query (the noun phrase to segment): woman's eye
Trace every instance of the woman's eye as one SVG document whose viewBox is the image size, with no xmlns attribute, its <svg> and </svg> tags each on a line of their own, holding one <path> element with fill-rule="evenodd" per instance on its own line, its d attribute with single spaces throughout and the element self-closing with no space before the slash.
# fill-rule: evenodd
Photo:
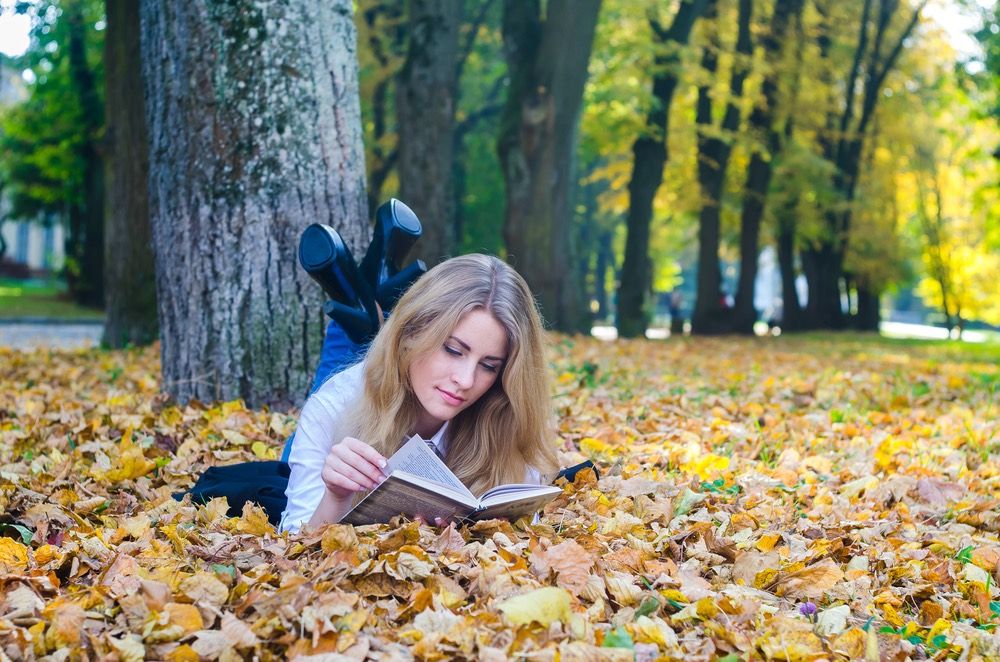
<svg viewBox="0 0 1000 662">
<path fill-rule="evenodd" d="M 458 350 L 454 348 L 447 345 L 444 345 L 444 350 L 449 354 L 453 356 L 460 356 L 462 353 Z"/>
<path fill-rule="evenodd" d="M 494 373 L 495 373 L 499 370 L 498 366 L 490 364 L 485 363 L 481 363 L 480 365 L 489 372 Z"/>
</svg>

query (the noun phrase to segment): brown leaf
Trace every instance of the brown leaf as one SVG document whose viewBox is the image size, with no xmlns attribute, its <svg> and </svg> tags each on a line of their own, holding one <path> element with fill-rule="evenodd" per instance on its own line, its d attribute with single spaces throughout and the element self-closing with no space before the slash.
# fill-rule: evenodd
<svg viewBox="0 0 1000 662">
<path fill-rule="evenodd" d="M 778 595 L 796 599 L 810 599 L 814 600 L 820 598 L 843 578 L 843 572 L 833 559 L 825 559 L 817 563 L 797 571 L 779 575 L 772 588 Z"/>
</svg>

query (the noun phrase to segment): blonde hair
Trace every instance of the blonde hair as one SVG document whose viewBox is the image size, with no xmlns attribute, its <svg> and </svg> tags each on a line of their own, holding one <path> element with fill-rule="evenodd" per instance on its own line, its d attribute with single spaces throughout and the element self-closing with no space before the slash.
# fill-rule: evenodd
<svg viewBox="0 0 1000 662">
<path fill-rule="evenodd" d="M 387 457 L 398 449 L 414 427 L 422 410 L 408 378 L 414 360 L 440 349 L 464 315 L 477 309 L 490 313 L 506 331 L 508 353 L 500 374 L 489 390 L 449 422 L 446 464 L 476 496 L 500 484 L 523 482 L 529 465 L 543 474 L 553 474 L 558 466 L 552 439 L 550 393 L 541 320 L 532 295 L 524 279 L 510 266 L 493 256 L 474 254 L 449 259 L 430 270 L 405 293 L 367 351 L 363 395 L 347 416 L 347 432 L 364 441 Z"/>
</svg>

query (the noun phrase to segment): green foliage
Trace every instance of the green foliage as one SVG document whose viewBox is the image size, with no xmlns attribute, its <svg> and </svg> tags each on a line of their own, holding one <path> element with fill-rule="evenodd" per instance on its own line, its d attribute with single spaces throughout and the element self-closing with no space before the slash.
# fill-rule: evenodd
<svg viewBox="0 0 1000 662">
<path fill-rule="evenodd" d="M 103 119 L 84 116 L 88 111 L 73 80 L 69 58 L 70 25 L 64 20 L 67 9 L 79 10 L 83 16 L 85 54 L 87 65 L 95 77 L 99 94 L 103 95 L 103 3 L 98 0 L 59 0 L 34 4 L 20 3 L 18 10 L 30 14 L 32 21 L 31 39 L 28 50 L 20 57 L 11 59 L 11 65 L 25 73 L 27 98 L 22 102 L 0 111 L 0 180 L 11 202 L 10 217 L 32 219 L 41 214 L 63 215 L 69 207 L 83 203 L 83 186 L 86 169 L 94 166 L 84 158 L 83 145 L 100 140 L 90 127 L 103 125 Z"/>
</svg>

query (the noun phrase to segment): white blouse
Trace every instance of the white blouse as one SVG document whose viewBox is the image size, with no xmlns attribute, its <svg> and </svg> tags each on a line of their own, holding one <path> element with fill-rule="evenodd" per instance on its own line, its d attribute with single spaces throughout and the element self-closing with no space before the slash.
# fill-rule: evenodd
<svg viewBox="0 0 1000 662">
<path fill-rule="evenodd" d="M 289 457 L 290 475 L 286 491 L 287 503 L 279 525 L 279 530 L 297 532 L 312 516 L 321 501 L 326 489 L 321 474 L 327 456 L 333 444 L 339 440 L 334 439 L 339 419 L 361 395 L 363 390 L 364 364 L 359 363 L 333 376 L 308 398 L 301 412 Z M 446 430 L 448 426 L 447 421 L 430 440 L 435 446 L 442 457 L 446 454 L 447 446 Z M 525 481 L 538 485 L 543 477 L 536 469 L 528 467 Z"/>
</svg>

